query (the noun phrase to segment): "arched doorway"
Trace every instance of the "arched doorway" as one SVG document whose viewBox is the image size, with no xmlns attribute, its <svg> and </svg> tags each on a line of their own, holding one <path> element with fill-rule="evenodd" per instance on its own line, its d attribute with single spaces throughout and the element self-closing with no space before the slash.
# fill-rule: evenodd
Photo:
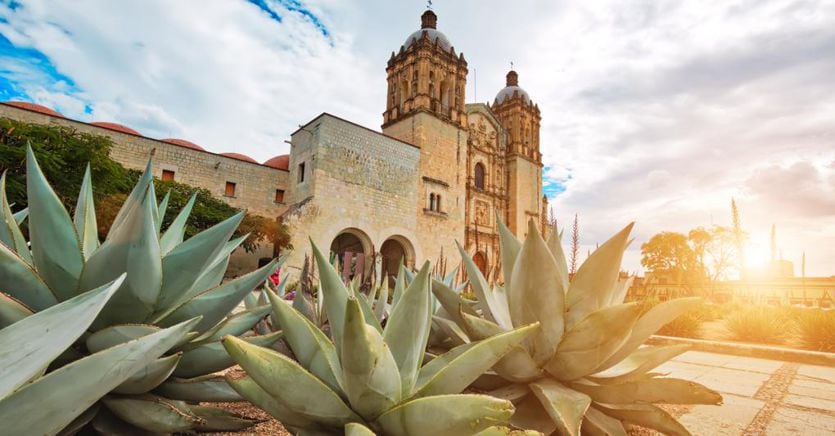
<svg viewBox="0 0 835 436">
<path fill-rule="evenodd" d="M 345 229 L 337 235 L 332 242 L 330 248 L 331 255 L 336 257 L 336 264 L 340 275 L 344 281 L 350 281 L 359 275 L 361 283 L 365 283 L 370 267 L 370 255 L 373 251 L 371 245 L 370 240 L 365 233 L 357 229 Z"/>
<path fill-rule="evenodd" d="M 475 264 L 481 272 L 483 277 L 487 278 L 487 261 L 486 257 L 483 252 L 479 251 L 474 254 L 473 259 Z"/>
<path fill-rule="evenodd" d="M 383 280 L 387 280 L 389 288 L 393 288 L 401 263 L 410 268 L 414 261 L 414 255 L 412 247 L 408 240 L 401 236 L 392 236 L 384 241 L 380 249 L 380 254 L 382 258 L 382 274 Z"/>
</svg>

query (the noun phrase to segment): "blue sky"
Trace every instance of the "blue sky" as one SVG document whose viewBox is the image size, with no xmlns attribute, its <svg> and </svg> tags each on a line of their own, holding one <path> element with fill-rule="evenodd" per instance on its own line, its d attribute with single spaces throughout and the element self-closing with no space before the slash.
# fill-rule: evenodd
<svg viewBox="0 0 835 436">
<path fill-rule="evenodd" d="M 700 225 L 730 224 L 729 200 L 736 197 L 755 252 L 767 253 L 769 228 L 776 224 L 783 254 L 798 263 L 803 250 L 811 274 L 835 274 L 835 102 L 835 2 L 818 0 L 595 1 L 521 0 L 510 6 L 499 0 L 435 1 L 439 28 L 470 63 L 467 102 L 489 102 L 502 87 L 510 60 L 515 63 L 522 85 L 541 108 L 544 189 L 561 223 L 579 214 L 582 242 L 591 248 L 634 219 L 639 243 L 660 230 L 685 231 Z M 20 99 L 43 104 L 81 121 L 119 121 L 153 138 L 181 137 L 216 152 L 239 151 L 262 161 L 287 151 L 284 141 L 295 128 L 324 110 L 376 129 L 385 107 L 385 62 L 418 26 L 424 1 L 344 0 L 209 0 L 198 2 L 81 0 L 66 2 L 0 1 L 0 100 Z M 638 242 L 627 255 L 627 268 L 638 270 Z"/>
</svg>

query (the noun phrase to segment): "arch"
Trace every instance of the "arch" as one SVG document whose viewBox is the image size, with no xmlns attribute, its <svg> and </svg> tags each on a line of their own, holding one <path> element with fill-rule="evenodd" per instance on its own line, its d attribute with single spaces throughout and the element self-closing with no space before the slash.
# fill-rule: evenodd
<svg viewBox="0 0 835 436">
<path fill-rule="evenodd" d="M 405 79 L 401 82 L 400 95 L 400 100 L 399 102 L 400 110 L 403 111 L 405 110 L 405 102 L 410 98 L 409 91 L 409 82 Z"/>
<path fill-rule="evenodd" d="M 449 110 L 451 89 L 448 79 L 441 82 L 440 91 L 440 101 L 442 109 L 445 112 Z"/>
<path fill-rule="evenodd" d="M 370 239 L 366 233 L 359 229 L 355 228 L 346 228 L 338 233 L 331 243 L 330 248 L 331 255 L 336 257 L 338 270 L 343 280 L 348 281 L 359 275 L 362 283 L 370 276 L 368 274 L 371 269 L 371 261 L 374 250 Z"/>
<path fill-rule="evenodd" d="M 485 189 L 485 177 L 486 173 L 484 165 L 480 162 L 475 164 L 474 175 L 474 179 L 475 187 L 481 190 Z"/>
<path fill-rule="evenodd" d="M 477 251 L 473 256 L 473 261 L 478 268 L 481 272 L 483 277 L 487 278 L 487 260 L 486 255 L 481 251 Z"/>
<path fill-rule="evenodd" d="M 392 235 L 382 243 L 379 254 L 382 258 L 382 269 L 381 273 L 384 280 L 387 280 L 389 288 L 393 288 L 401 263 L 409 268 L 413 267 L 415 259 L 414 248 L 407 238 L 401 235 Z"/>
</svg>

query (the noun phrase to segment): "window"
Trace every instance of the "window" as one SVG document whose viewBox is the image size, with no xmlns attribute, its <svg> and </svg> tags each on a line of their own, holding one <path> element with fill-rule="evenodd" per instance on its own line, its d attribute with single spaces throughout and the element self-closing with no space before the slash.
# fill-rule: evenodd
<svg viewBox="0 0 835 436">
<path fill-rule="evenodd" d="M 303 162 L 298 165 L 298 183 L 303 183 L 305 179 L 305 163 Z"/>
<path fill-rule="evenodd" d="M 474 176 L 475 188 L 482 190 L 485 188 L 485 169 L 483 163 L 477 163 L 475 166 Z"/>
<path fill-rule="evenodd" d="M 277 189 L 275 192 L 275 200 L 273 200 L 277 203 L 283 203 L 284 201 L 284 195 L 285 191 L 283 190 Z"/>
<path fill-rule="evenodd" d="M 163 170 L 162 173 L 161 180 L 164 181 L 173 181 L 175 178 L 175 172 L 171 170 Z"/>
<path fill-rule="evenodd" d="M 227 197 L 234 197 L 235 195 L 236 187 L 236 183 L 230 182 L 227 181 L 225 185 L 225 190 L 224 195 Z"/>
<path fill-rule="evenodd" d="M 436 195 L 435 210 L 437 212 L 441 212 L 441 195 L 439 194 Z"/>
<path fill-rule="evenodd" d="M 429 210 L 435 211 L 435 194 L 433 193 L 430 194 L 429 205 Z"/>
</svg>

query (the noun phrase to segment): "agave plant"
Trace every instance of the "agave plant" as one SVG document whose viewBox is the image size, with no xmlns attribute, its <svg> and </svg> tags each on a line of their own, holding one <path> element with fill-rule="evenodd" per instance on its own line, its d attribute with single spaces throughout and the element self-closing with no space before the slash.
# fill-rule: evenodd
<svg viewBox="0 0 835 436">
<path fill-rule="evenodd" d="M 105 241 L 98 240 L 89 167 L 85 173 L 77 205 L 72 219 L 46 180 L 30 147 L 27 151 L 28 243 L 24 238 L 5 196 L 4 177 L 0 182 L 2 217 L 0 230 L 0 289 L 11 297 L 0 299 L 0 316 L 32 316 L 128 273 L 90 325 L 89 332 L 59 357 L 52 365 L 65 364 L 161 331 L 195 317 L 201 320 L 190 324 L 187 338 L 163 350 L 165 355 L 137 368 L 125 382 L 113 387 L 102 400 L 104 406 L 85 418 L 96 430 L 105 433 L 135 429 L 156 432 L 239 429 L 255 422 L 219 409 L 207 410 L 185 402 L 243 401 L 225 382 L 222 376 L 212 374 L 234 364 L 219 341 L 223 335 L 242 335 L 271 310 L 269 306 L 258 307 L 229 316 L 231 310 L 275 269 L 276 261 L 234 280 L 222 283 L 229 255 L 246 237 L 229 240 L 242 217 L 240 213 L 184 241 L 185 225 L 195 200 L 194 196 L 163 233 L 160 228 L 169 197 L 157 204 L 152 181 L 150 164 L 116 216 Z M 281 332 L 242 339 L 260 345 L 268 345 L 279 339 Z"/>
<path fill-rule="evenodd" d="M 364 296 L 358 296 L 352 286 L 345 286 L 334 269 L 314 244 L 313 249 L 320 273 L 319 287 L 329 323 L 332 340 L 299 311 L 270 291 L 268 295 L 278 322 L 297 361 L 275 351 L 254 345 L 231 336 L 223 339 L 224 346 L 247 374 L 245 378 L 227 380 L 237 392 L 278 419 L 291 431 L 321 434 L 452 435 L 474 434 L 507 420 L 514 410 L 511 402 L 489 396 L 459 393 L 484 371 L 492 366 L 517 343 L 535 331 L 536 325 L 526 326 L 453 349 L 423 365 L 424 351 L 429 335 L 431 309 L 429 285 L 429 264 L 424 265 L 393 307 L 383 329 Z"/>
<path fill-rule="evenodd" d="M 687 350 L 686 346 L 641 347 L 646 339 L 661 327 L 683 313 L 698 299 L 686 298 L 661 303 L 642 315 L 637 303 L 623 303 L 630 280 L 619 280 L 619 272 L 622 255 L 627 246 L 631 224 L 593 252 L 570 280 L 558 233 L 553 231 L 548 241 L 544 240 L 532 220 L 523 244 L 499 221 L 502 264 L 506 287 L 489 285 L 467 253 L 459 246 L 466 270 L 478 300 L 474 307 L 464 302 L 444 284 L 436 281 L 432 289 L 451 317 L 435 317 L 454 343 L 477 340 L 506 332 L 517 326 L 540 322 L 541 328 L 519 344 L 495 365 L 481 380 L 492 395 L 513 401 L 517 409 L 510 422 L 515 426 L 545 433 L 626 435 L 623 422 L 629 422 L 671 434 L 690 434 L 678 421 L 655 404 L 660 403 L 691 404 L 721 404 L 722 398 L 719 393 L 691 381 L 666 377 L 651 370 Z"/>
</svg>

